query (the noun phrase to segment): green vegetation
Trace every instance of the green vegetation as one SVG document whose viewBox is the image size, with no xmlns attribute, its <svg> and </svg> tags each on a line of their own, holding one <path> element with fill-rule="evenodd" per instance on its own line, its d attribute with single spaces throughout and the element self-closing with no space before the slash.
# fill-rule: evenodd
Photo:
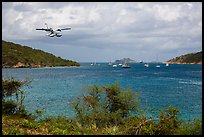
<svg viewBox="0 0 204 137">
<path fill-rule="evenodd" d="M 80 64 L 76 62 L 70 60 L 66 60 L 59 57 L 57 57 L 49 53 L 39 50 L 33 49 L 29 47 L 25 46 L 22 46 L 18 44 L 15 44 L 11 42 L 7 42 L 2 40 L 2 66 L 5 67 L 45 67 L 64 66 L 80 66 Z"/>
<path fill-rule="evenodd" d="M 31 81 L 25 80 L 27 81 L 19 81 L 15 80 L 12 78 L 6 80 L 2 80 L 2 113 L 5 114 L 9 115 L 13 114 L 17 115 L 26 116 L 28 115 L 24 107 L 23 102 L 25 98 L 25 94 L 24 96 L 25 91 L 21 90 L 21 87 L 28 85 Z M 7 99 L 5 99 L 12 96 L 15 95 L 15 100 Z"/>
<path fill-rule="evenodd" d="M 202 63 L 202 51 L 196 53 L 192 53 L 176 57 L 167 61 L 167 62 L 174 63 L 180 63 L 183 64 L 181 63 L 188 64 L 192 63 L 195 64 Z"/>
<path fill-rule="evenodd" d="M 20 88 L 28 84 L 28 81 L 17 81 L 13 79 L 7 80 L 2 80 L 2 86 L 3 84 L 2 93 L 3 110 L 2 125 L 2 133 L 5 135 L 35 135 L 39 134 L 44 135 L 103 135 L 202 135 L 202 119 L 197 119 L 192 122 L 188 122 L 184 121 L 179 118 L 179 110 L 174 107 L 168 107 L 159 113 L 158 117 L 150 117 L 148 118 L 145 116 L 143 111 L 138 109 L 139 99 L 138 94 L 128 89 L 124 91 L 115 82 L 113 85 L 100 87 L 95 85 L 87 88 L 87 92 L 83 95 L 75 98 L 72 102 L 72 106 L 76 113 L 76 116 L 72 118 L 64 117 L 60 116 L 56 117 L 49 117 L 36 121 L 34 115 L 24 115 L 28 114 L 24 108 L 23 103 L 24 98 L 20 98 L 21 101 L 16 101 L 11 100 L 9 101 L 13 101 L 13 105 L 4 106 L 9 100 L 4 99 L 8 96 L 13 95 L 17 97 L 17 92 L 22 94 Z M 21 102 L 20 104 L 16 102 Z"/>
</svg>

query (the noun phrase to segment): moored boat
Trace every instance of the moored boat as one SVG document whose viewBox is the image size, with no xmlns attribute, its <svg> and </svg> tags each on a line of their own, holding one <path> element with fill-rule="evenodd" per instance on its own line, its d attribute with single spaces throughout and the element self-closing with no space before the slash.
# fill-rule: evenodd
<svg viewBox="0 0 204 137">
<path fill-rule="evenodd" d="M 127 63 L 125 64 L 124 65 L 123 63 L 122 68 L 131 68 Z"/>
<path fill-rule="evenodd" d="M 149 67 L 149 64 L 145 63 L 144 65 L 145 67 Z"/>
</svg>

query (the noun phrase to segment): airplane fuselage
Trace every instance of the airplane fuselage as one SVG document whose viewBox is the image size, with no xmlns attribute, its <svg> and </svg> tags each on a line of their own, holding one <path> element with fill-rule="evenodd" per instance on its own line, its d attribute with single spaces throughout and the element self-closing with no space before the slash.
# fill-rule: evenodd
<svg viewBox="0 0 204 137">
<path fill-rule="evenodd" d="M 61 37 L 62 35 L 60 32 L 63 30 L 69 30 L 72 28 L 65 28 L 54 30 L 52 28 L 48 28 L 47 24 L 45 22 L 46 28 L 36 29 L 37 30 L 43 30 L 47 32 L 51 32 L 48 34 L 47 35 L 47 36 L 52 37 L 56 36 L 57 37 Z"/>
<path fill-rule="evenodd" d="M 55 37 L 61 37 L 62 35 L 62 34 L 56 31 L 51 30 L 49 34 L 46 34 L 51 37 L 57 36 Z"/>
</svg>

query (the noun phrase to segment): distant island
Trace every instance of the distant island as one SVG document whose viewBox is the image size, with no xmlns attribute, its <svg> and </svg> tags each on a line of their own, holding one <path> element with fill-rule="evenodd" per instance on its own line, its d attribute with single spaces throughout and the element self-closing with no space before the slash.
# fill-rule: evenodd
<svg viewBox="0 0 204 137">
<path fill-rule="evenodd" d="M 202 51 L 199 52 L 193 53 L 191 53 L 187 54 L 176 57 L 165 62 L 165 63 L 174 64 L 202 64 Z"/>
<path fill-rule="evenodd" d="M 10 42 L 9 42 L 2 40 L 2 67 L 5 68 L 35 68 L 46 67 L 65 66 L 80 66 L 80 64 L 74 61 L 70 60 L 62 59 L 61 57 L 57 57 L 50 53 L 45 52 L 40 50 L 34 49 L 30 48 L 32 47 L 24 46 Z"/>
<path fill-rule="evenodd" d="M 128 63 L 142 63 L 143 61 L 142 60 L 138 60 L 137 62 L 137 60 L 133 60 L 129 58 L 122 58 L 124 59 L 115 60 L 116 63 L 125 63 L 123 62 Z"/>
</svg>

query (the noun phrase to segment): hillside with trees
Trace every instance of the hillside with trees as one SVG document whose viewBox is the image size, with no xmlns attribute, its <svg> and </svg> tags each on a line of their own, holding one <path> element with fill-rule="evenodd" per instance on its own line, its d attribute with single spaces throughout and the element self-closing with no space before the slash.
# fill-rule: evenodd
<svg viewBox="0 0 204 137">
<path fill-rule="evenodd" d="M 167 61 L 165 62 L 172 64 L 202 64 L 202 51 L 199 52 L 193 53 L 192 53 L 179 56 L 174 58 Z"/>
<path fill-rule="evenodd" d="M 28 68 L 50 67 L 61 66 L 80 66 L 80 64 L 76 62 L 75 61 L 62 59 L 61 57 L 57 57 L 50 53 L 45 52 L 41 50 L 35 49 L 30 48 L 32 47 L 24 46 L 10 42 L 7 42 L 2 40 L 2 67 L 5 68 Z"/>
</svg>

